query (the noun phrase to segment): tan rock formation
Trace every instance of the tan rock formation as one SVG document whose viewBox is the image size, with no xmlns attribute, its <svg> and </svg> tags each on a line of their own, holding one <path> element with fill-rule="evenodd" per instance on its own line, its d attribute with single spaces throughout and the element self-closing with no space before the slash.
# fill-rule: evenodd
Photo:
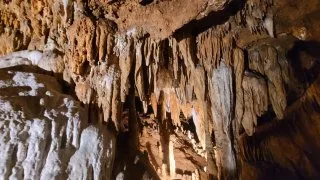
<svg viewBox="0 0 320 180">
<path fill-rule="evenodd" d="M 258 117 L 262 115 L 267 111 L 268 107 L 268 92 L 266 83 L 264 79 L 263 78 L 248 72 L 245 72 L 242 83 L 244 98 L 244 110 L 243 115 L 242 124 L 245 130 L 248 135 L 252 135 L 254 132 L 254 127 L 258 125 L 257 118 Z"/>
<path fill-rule="evenodd" d="M 0 79 L 2 105 L 0 111 L 4 112 L 0 136 L 5 137 L 3 141 L 3 160 L 0 164 L 3 179 L 23 178 L 44 179 L 50 178 L 91 179 L 160 179 L 228 179 L 247 178 L 258 179 L 271 174 L 261 161 L 268 162 L 267 167 L 273 170 L 280 166 L 286 170 L 283 174 L 311 178 L 317 177 L 318 163 L 310 159 L 313 150 L 318 148 L 316 129 L 307 130 L 310 125 L 318 126 L 313 112 L 309 116 L 304 112 L 318 111 L 318 104 L 312 97 L 317 94 L 317 78 L 319 74 L 319 1 L 302 2 L 262 0 L 152 0 L 62 1 L 42 0 L 35 2 L 24 0 L 6 0 L 0 2 L 0 70 L 3 75 Z M 292 145 L 289 135 L 282 135 L 282 129 L 260 130 L 269 124 L 275 124 L 298 137 L 290 137 L 298 142 Z M 309 110 L 301 110 L 302 115 L 292 112 L 298 102 L 303 101 L 305 96 Z M 285 123 L 293 119 L 300 123 L 304 117 L 307 121 L 303 127 L 292 125 L 293 130 Z M 16 104 L 25 115 L 21 115 L 12 108 L 7 109 L 5 103 Z M 287 144 L 291 149 L 286 156 L 278 151 Z M 309 141 L 303 134 L 308 134 L 315 143 L 309 146 L 301 141 Z M 44 111 L 51 109 L 53 117 L 48 118 Z M 301 168 L 297 156 L 301 157 L 305 168 Z M 18 130 L 25 134 L 16 137 Z M 63 152 L 68 156 L 64 159 L 60 157 Z M 44 92 L 55 92 L 52 96 Z M 73 135 L 70 128 L 77 132 Z M 79 124 L 74 128 L 74 121 Z M 43 160 L 50 157 L 50 161 Z"/>
</svg>

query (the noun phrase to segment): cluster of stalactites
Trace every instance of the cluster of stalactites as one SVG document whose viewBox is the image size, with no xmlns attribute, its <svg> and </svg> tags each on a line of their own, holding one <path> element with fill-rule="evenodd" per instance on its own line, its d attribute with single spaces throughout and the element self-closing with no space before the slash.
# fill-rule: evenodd
<svg viewBox="0 0 320 180">
<path fill-rule="evenodd" d="M 157 116 L 157 104 L 160 92 L 163 91 L 165 96 L 166 111 L 170 113 L 170 118 L 175 126 L 180 126 L 180 112 L 182 112 L 186 118 L 193 118 L 198 136 L 202 145 L 205 146 L 205 127 L 213 123 L 206 121 L 206 115 L 203 114 L 203 109 L 207 108 L 207 92 L 209 91 L 208 80 L 212 73 L 212 70 L 220 66 L 222 60 L 226 66 L 234 66 L 234 62 L 240 55 L 243 59 L 242 51 L 234 47 L 234 43 L 235 31 L 228 32 L 228 27 L 235 25 L 227 23 L 218 27 L 212 28 L 196 36 L 189 35 L 179 40 L 173 37 L 161 41 L 153 39 L 149 37 L 136 38 L 130 34 L 116 34 L 110 22 L 102 20 L 95 22 L 88 18 L 77 19 L 69 29 L 67 35 L 70 43 L 70 47 L 67 53 L 68 63 L 73 75 L 72 76 L 76 84 L 77 93 L 81 100 L 87 103 L 96 102 L 101 106 L 104 112 L 104 120 L 107 121 L 110 119 L 115 123 L 118 130 L 122 127 L 121 122 L 119 118 L 122 110 L 121 105 L 125 100 L 130 86 L 129 81 L 130 75 L 134 76 L 136 95 L 141 99 L 145 112 L 149 104 L 153 109 L 154 115 Z M 239 75 L 235 75 L 239 82 L 236 83 L 237 89 L 243 89 L 241 82 L 243 78 L 244 70 L 239 70 Z M 119 83 L 119 85 L 112 85 L 110 92 L 106 92 L 109 88 L 103 88 L 106 82 L 113 83 Z M 276 107 L 277 103 L 273 103 L 280 118 L 284 105 L 278 105 L 280 108 Z M 239 113 L 238 106 L 236 109 L 236 117 L 241 123 L 243 112 Z M 100 83 L 100 77 L 109 80 Z M 236 92 L 239 100 L 243 94 Z M 113 75 L 104 72 L 113 72 L 118 75 Z M 97 52 L 92 51 L 93 48 L 98 49 Z M 249 114 L 244 109 L 244 115 Z M 261 112 L 255 114 L 260 116 Z M 89 96 L 87 92 L 92 92 Z M 87 68 L 89 64 L 91 68 Z"/>
<path fill-rule="evenodd" d="M 155 116 L 157 116 L 157 104 L 160 92 L 163 91 L 165 95 L 166 112 L 170 112 L 170 118 L 175 126 L 180 126 L 180 112 L 182 112 L 187 119 L 193 117 L 201 144 L 205 147 L 205 127 L 209 122 L 205 122 L 205 116 L 203 112 L 206 107 L 206 93 L 208 90 L 207 74 L 211 74 L 211 70 L 219 65 L 221 58 L 228 66 L 231 65 L 233 53 L 232 45 L 233 37 L 228 34 L 222 37 L 218 37 L 210 31 L 203 33 L 197 37 L 191 36 L 178 40 L 172 37 L 162 41 L 153 40 L 152 38 L 134 38 L 129 35 L 117 34 L 108 21 L 100 21 L 94 22 L 90 19 L 85 17 L 74 22 L 67 32 L 67 37 L 70 44 L 65 56 L 65 60 L 70 71 L 70 75 L 76 85 L 76 92 L 80 100 L 87 104 L 97 102 L 104 112 L 104 121 L 111 119 L 114 123 L 119 131 L 121 127 L 121 123 L 118 115 L 121 114 L 121 103 L 125 102 L 130 85 L 129 76 L 134 76 L 136 94 L 142 102 L 145 112 L 149 104 L 152 106 Z M 97 49 L 100 51 L 94 51 L 91 49 Z"/>
<path fill-rule="evenodd" d="M 246 3 L 244 11 L 240 12 L 244 14 L 244 15 L 247 26 L 251 32 L 259 33 L 265 31 L 272 37 L 274 37 L 273 17 L 273 13 L 269 7 L 272 5 L 273 1 L 271 0 L 250 0 Z"/>
<path fill-rule="evenodd" d="M 285 59 L 281 58 L 276 48 L 271 45 L 267 45 L 263 44 L 249 49 L 248 54 L 248 66 L 246 70 L 244 68 L 244 64 L 243 57 L 239 56 L 241 61 L 237 60 L 235 68 L 236 80 L 236 109 L 235 116 L 239 123 L 241 123 L 248 135 L 253 135 L 256 126 L 258 125 L 257 118 L 261 116 L 268 111 L 268 105 L 271 104 L 274 112 L 275 112 L 277 119 L 282 119 L 287 105 L 285 84 L 289 83 L 288 65 Z M 238 73 L 242 72 L 241 78 Z"/>
<path fill-rule="evenodd" d="M 65 32 L 62 27 L 64 26 L 63 17 L 64 12 L 63 7 L 61 1 L 41 0 L 31 3 L 27 0 L 11 0 L 9 1 L 0 1 L 0 41 L 4 43 L 0 43 L 0 54 L 3 55 L 15 51 L 23 49 L 34 50 L 44 50 L 44 46 L 51 38 L 55 39 L 55 43 L 62 45 L 66 42 L 64 36 Z"/>
<path fill-rule="evenodd" d="M 228 33 L 223 35 L 219 35 L 215 32 L 216 28 L 212 28 L 203 33 L 199 34 L 197 37 L 197 56 L 206 69 L 207 72 L 211 72 L 212 68 L 217 68 L 220 64 L 222 58 L 227 66 L 232 64 L 232 57 L 233 33 Z"/>
<path fill-rule="evenodd" d="M 209 91 L 208 82 L 214 69 L 220 66 L 222 60 L 226 66 L 234 66 L 234 62 L 241 50 L 235 50 L 234 39 L 244 17 L 249 19 L 253 17 L 260 20 L 253 24 L 250 20 L 244 23 L 252 30 L 259 26 L 263 27 L 270 14 L 268 8 L 272 3 L 271 1 L 251 0 L 246 3 L 245 8 L 232 17 L 225 23 L 211 28 L 197 35 L 187 35 L 182 38 L 177 39 L 173 37 L 160 41 L 147 37 L 135 37 L 135 29 L 126 34 L 116 33 L 116 26 L 111 20 L 103 19 L 94 20 L 82 14 L 80 10 L 78 15 L 64 31 L 59 31 L 59 23 L 64 24 L 63 19 L 52 18 L 54 29 L 50 30 L 49 35 L 53 35 L 55 47 L 60 47 L 65 53 L 65 62 L 67 71 L 65 77 L 73 80 L 76 85 L 76 92 L 80 100 L 86 104 L 97 103 L 103 111 L 103 117 L 104 121 L 112 120 L 120 131 L 121 125 L 120 115 L 122 110 L 121 104 L 125 102 L 130 86 L 130 75 L 134 76 L 136 92 L 136 96 L 140 96 L 145 112 L 148 105 L 152 105 L 155 116 L 157 116 L 157 103 L 160 91 L 165 93 L 166 112 L 170 112 L 170 117 L 174 125 L 180 126 L 180 111 L 187 118 L 193 117 L 201 144 L 205 145 L 204 126 L 212 126 L 212 122 L 208 122 L 204 113 L 210 101 L 207 94 Z M 21 25 L 22 21 L 14 21 L 9 13 L 1 19 L 12 28 L 20 28 L 23 35 L 32 33 Z M 281 116 L 284 105 L 272 101 L 277 115 Z M 70 3 L 63 1 L 65 20 L 68 20 Z M 39 29 L 39 37 L 50 27 L 38 25 Z M 62 13 L 55 10 L 55 2 L 49 14 Z M 241 75 L 235 75 L 238 80 L 242 79 L 243 70 L 239 70 Z M 46 4 L 42 4 L 39 10 L 44 11 Z M 242 88 L 239 82 L 237 88 Z M 272 89 L 282 89 L 276 86 Z M 55 33 L 62 34 L 56 37 Z M 64 40 L 60 40 L 65 34 Z"/>
</svg>

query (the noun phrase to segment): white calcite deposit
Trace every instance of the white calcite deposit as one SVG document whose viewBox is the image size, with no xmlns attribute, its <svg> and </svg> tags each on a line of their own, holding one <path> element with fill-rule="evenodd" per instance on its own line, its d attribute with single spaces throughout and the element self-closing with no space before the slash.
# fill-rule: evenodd
<svg viewBox="0 0 320 180">
<path fill-rule="evenodd" d="M 115 139 L 107 130 L 96 126 L 86 124 L 88 116 L 86 109 L 82 107 L 78 101 L 74 100 L 71 96 L 63 94 L 61 88 L 55 78 L 45 75 L 34 73 L 10 71 L 0 70 L 0 179 L 41 179 L 45 180 L 52 179 L 109 179 L 111 173 L 114 155 Z"/>
</svg>

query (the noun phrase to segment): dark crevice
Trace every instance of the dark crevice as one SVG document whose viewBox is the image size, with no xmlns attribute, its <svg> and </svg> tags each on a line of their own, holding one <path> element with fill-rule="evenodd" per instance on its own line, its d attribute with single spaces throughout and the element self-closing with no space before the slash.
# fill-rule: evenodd
<svg viewBox="0 0 320 180">
<path fill-rule="evenodd" d="M 101 113 L 102 110 L 99 107 L 97 103 L 92 102 L 92 104 L 91 102 L 88 106 L 88 123 L 92 124 L 96 124 L 98 121 L 99 113 Z M 103 120 L 106 121 L 108 120 Z"/>
<path fill-rule="evenodd" d="M 150 4 L 154 1 L 152 0 L 139 0 L 139 4 L 142 4 L 140 5 L 145 6 Z"/>
<path fill-rule="evenodd" d="M 12 153 L 10 165 L 8 168 L 9 170 L 7 174 L 8 174 L 8 178 L 13 172 L 12 171 L 14 166 L 15 166 L 16 161 L 17 163 L 17 157 L 18 147 L 17 145 L 13 145 L 13 148 L 11 153 Z"/>
<path fill-rule="evenodd" d="M 66 148 L 67 136 L 66 138 L 66 133 L 65 131 L 62 135 L 60 144 L 60 148 L 62 149 Z"/>
<path fill-rule="evenodd" d="M 287 53 L 287 57 L 290 62 L 292 67 L 294 70 L 294 76 L 300 83 L 304 85 L 305 89 L 307 87 L 316 79 L 320 72 L 320 43 L 316 41 L 296 41 L 293 47 Z M 310 68 L 306 69 L 302 63 L 306 63 L 306 61 L 308 61 L 314 65 Z M 304 53 L 308 55 L 308 57 L 302 59 L 302 54 Z"/>
<path fill-rule="evenodd" d="M 257 117 L 257 121 L 258 125 L 256 126 L 259 126 L 267 123 L 271 121 L 276 118 L 275 112 L 274 112 L 272 107 L 271 104 L 268 106 L 268 110 L 262 115 L 263 116 Z"/>
<path fill-rule="evenodd" d="M 199 139 L 197 133 L 196 134 L 196 129 L 195 125 L 193 121 L 193 119 L 189 119 L 188 122 L 188 124 L 187 129 L 191 131 L 190 132 L 194 135 L 194 139 L 195 139 L 197 143 L 199 143 Z"/>
<path fill-rule="evenodd" d="M 43 167 L 44 167 L 49 154 L 50 148 L 51 145 L 53 140 L 50 133 L 49 133 L 48 133 L 44 139 L 42 141 L 42 145 L 40 142 L 40 148 L 43 148 L 44 155 L 41 157 L 40 166 L 39 164 L 40 168 L 38 169 L 43 169 Z M 53 131 L 52 130 L 52 123 L 48 123 L 48 128 L 49 132 Z M 42 147 L 43 146 L 45 147 Z"/>
<path fill-rule="evenodd" d="M 141 113 L 142 114 L 144 112 L 143 103 L 140 99 L 139 97 L 135 96 L 135 104 L 136 112 L 140 114 Z"/>
<path fill-rule="evenodd" d="M 191 21 L 175 31 L 173 35 L 175 37 L 179 39 L 181 38 L 181 34 L 187 34 L 195 36 L 215 26 L 223 24 L 228 21 L 231 16 L 233 16 L 242 9 L 244 8 L 246 1 L 237 0 L 233 0 L 222 10 L 221 11 L 213 12 L 210 13 L 205 17 L 201 19 Z"/>
<path fill-rule="evenodd" d="M 146 99 L 148 99 L 148 95 L 150 94 L 147 93 L 150 85 L 149 86 L 148 75 L 148 70 L 146 64 L 146 60 L 144 55 L 142 55 L 142 62 L 141 67 L 143 84 L 143 88 L 145 96 L 147 96 Z M 145 48 L 142 48 L 142 54 L 146 54 L 148 52 L 144 52 Z M 144 43 L 146 43 L 145 40 Z"/>
</svg>

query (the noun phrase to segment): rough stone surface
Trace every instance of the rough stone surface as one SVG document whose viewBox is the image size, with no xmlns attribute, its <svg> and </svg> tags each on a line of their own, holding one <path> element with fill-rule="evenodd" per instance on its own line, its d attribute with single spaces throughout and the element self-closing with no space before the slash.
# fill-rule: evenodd
<svg viewBox="0 0 320 180">
<path fill-rule="evenodd" d="M 130 179 L 229 179 L 317 179 L 320 165 L 313 156 L 319 148 L 317 95 L 320 57 L 319 2 L 315 0 L 304 1 L 240 0 L 88 0 L 64 1 L 40 0 L 34 3 L 27 0 L 6 0 L 0 2 L 0 80 L 1 142 L 1 163 L 0 174 L 5 179 Z M 286 145 L 290 150 L 285 153 Z"/>
<path fill-rule="evenodd" d="M 78 101 L 74 100 L 71 96 L 63 94 L 61 87 L 53 77 L 46 75 L 25 72 L 0 70 L 0 90 L 1 132 L 0 153 L 1 155 L 0 172 L 1 179 L 86 179 L 90 178 L 99 179 L 110 178 L 113 163 L 115 139 L 109 132 L 87 124 L 88 120 L 87 109 L 83 108 Z"/>
</svg>

